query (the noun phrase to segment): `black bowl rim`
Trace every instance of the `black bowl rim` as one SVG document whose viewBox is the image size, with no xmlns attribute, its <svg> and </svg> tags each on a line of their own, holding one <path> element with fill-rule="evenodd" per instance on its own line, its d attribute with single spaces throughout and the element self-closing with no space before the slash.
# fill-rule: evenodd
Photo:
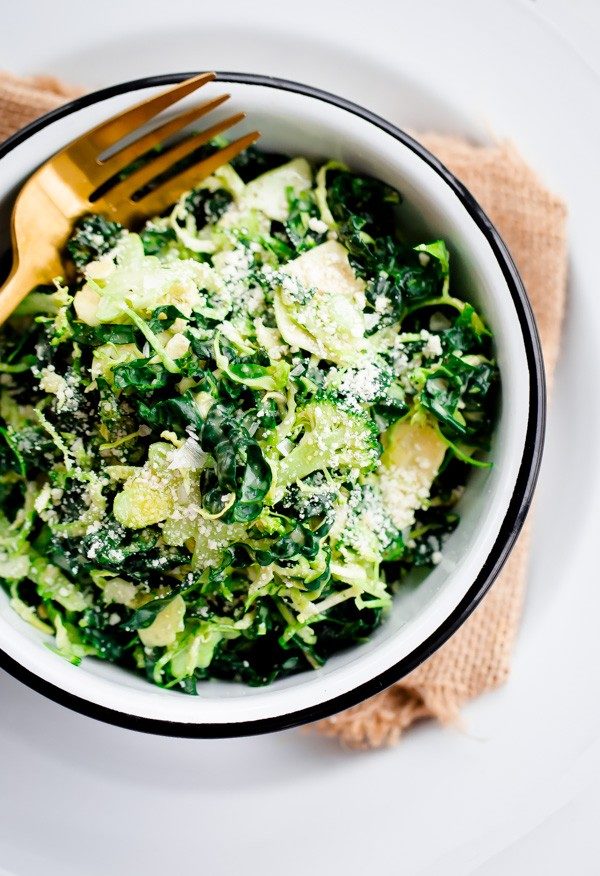
<svg viewBox="0 0 600 876">
<path fill-rule="evenodd" d="M 77 712 L 114 725 L 143 732 L 175 737 L 204 738 L 237 737 L 279 731 L 325 718 L 350 707 L 376 694 L 411 672 L 450 638 L 474 610 L 493 583 L 505 562 L 521 529 L 531 502 L 540 467 L 545 433 L 546 398 L 543 358 L 540 341 L 531 306 L 522 281 L 510 254 L 498 231 L 466 187 L 432 154 L 408 134 L 374 113 L 348 100 L 312 86 L 265 75 L 236 72 L 217 72 L 218 81 L 256 85 L 302 94 L 333 105 L 356 115 L 386 132 L 408 147 L 433 169 L 455 193 L 486 238 L 504 275 L 521 327 L 528 365 L 530 404 L 523 454 L 513 493 L 497 537 L 475 580 L 454 610 L 430 636 L 409 654 L 383 672 L 349 691 L 309 707 L 276 716 L 248 721 L 209 724 L 189 723 L 142 717 L 97 704 L 65 691 L 33 673 L 0 649 L 0 666 L 14 677 L 48 698 Z M 196 73 L 188 72 L 149 76 L 117 84 L 79 97 L 40 117 L 7 139 L 0 147 L 0 159 L 41 129 L 78 110 L 117 95 L 152 86 L 167 86 Z"/>
</svg>

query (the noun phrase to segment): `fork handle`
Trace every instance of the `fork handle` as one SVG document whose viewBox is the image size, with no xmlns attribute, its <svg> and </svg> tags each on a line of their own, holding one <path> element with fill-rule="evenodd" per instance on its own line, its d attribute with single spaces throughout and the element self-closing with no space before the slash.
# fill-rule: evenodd
<svg viewBox="0 0 600 876">
<path fill-rule="evenodd" d="M 2 325 L 10 316 L 21 302 L 37 284 L 39 281 L 34 278 L 22 262 L 16 260 L 7 279 L 0 288 L 0 325 Z"/>
</svg>

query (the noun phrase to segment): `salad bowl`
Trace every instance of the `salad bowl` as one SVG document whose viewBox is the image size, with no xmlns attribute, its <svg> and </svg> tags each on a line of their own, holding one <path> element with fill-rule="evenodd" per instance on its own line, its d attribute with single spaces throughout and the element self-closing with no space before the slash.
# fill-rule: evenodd
<svg viewBox="0 0 600 876">
<path fill-rule="evenodd" d="M 461 523 L 447 541 L 441 559 L 419 586 L 406 585 L 395 595 L 390 615 L 366 643 L 337 654 L 316 671 L 304 672 L 257 689 L 227 682 L 201 682 L 197 698 L 148 685 L 143 679 L 113 665 L 87 658 L 80 666 L 71 665 L 46 647 L 42 637 L 11 610 L 7 596 L 0 594 L 0 665 L 32 688 L 84 714 L 132 729 L 175 736 L 222 737 L 273 731 L 322 718 L 367 698 L 407 674 L 440 647 L 472 612 L 496 578 L 517 537 L 530 504 L 541 459 L 545 416 L 545 396 L 542 357 L 534 319 L 521 279 L 499 234 L 473 197 L 447 169 L 410 136 L 379 117 L 343 99 L 300 84 L 249 74 L 221 73 L 216 82 L 226 82 L 232 96 L 229 106 L 246 112 L 251 126 L 261 131 L 263 149 L 315 159 L 331 158 L 383 181 L 401 192 L 403 224 L 422 239 L 446 239 L 451 250 L 455 280 L 494 331 L 495 352 L 501 376 L 500 402 L 490 456 L 492 467 L 473 471 L 458 507 Z M 0 248 L 8 249 L 8 218 L 15 195 L 32 171 L 69 141 L 136 100 L 151 96 L 157 89 L 183 78 L 183 74 L 148 78 L 118 85 L 80 98 L 39 119 L 0 146 Z"/>
</svg>

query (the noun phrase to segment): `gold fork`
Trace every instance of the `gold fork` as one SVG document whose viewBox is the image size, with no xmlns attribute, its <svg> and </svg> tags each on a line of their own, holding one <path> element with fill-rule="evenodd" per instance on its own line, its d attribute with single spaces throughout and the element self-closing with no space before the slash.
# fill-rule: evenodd
<svg viewBox="0 0 600 876">
<path fill-rule="evenodd" d="M 124 138 L 130 136 L 165 109 L 215 78 L 215 73 L 208 72 L 186 80 L 110 118 L 70 143 L 34 172 L 20 191 L 13 208 L 11 223 L 13 262 L 11 272 L 0 290 L 0 325 L 4 322 L 31 289 L 62 275 L 61 252 L 77 219 L 90 212 L 99 213 L 128 225 L 161 212 L 202 179 L 230 160 L 258 139 L 259 133 L 254 131 L 239 138 L 208 157 L 178 172 L 166 181 L 162 178 L 178 162 L 190 156 L 196 149 L 242 120 L 246 114 L 237 113 L 151 156 L 123 179 L 115 181 L 115 177 L 154 147 L 163 146 L 167 140 L 226 101 L 230 95 L 224 94 L 183 112 L 124 146 L 106 158 L 101 157 Z M 115 185 L 99 197 L 89 200 L 110 181 Z"/>
</svg>

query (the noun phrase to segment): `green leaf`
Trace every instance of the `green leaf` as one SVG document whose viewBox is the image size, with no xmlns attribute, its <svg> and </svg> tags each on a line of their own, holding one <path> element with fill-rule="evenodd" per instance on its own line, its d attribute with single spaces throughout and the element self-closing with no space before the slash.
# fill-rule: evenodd
<svg viewBox="0 0 600 876">
<path fill-rule="evenodd" d="M 442 274 L 445 278 L 449 273 L 449 253 L 445 243 L 442 239 L 429 244 L 421 244 L 414 247 L 415 251 L 428 254 L 439 262 Z"/>
<path fill-rule="evenodd" d="M 191 426 L 200 431 L 203 426 L 203 419 L 194 400 L 192 393 L 188 391 L 181 395 L 151 403 L 139 402 L 138 411 L 142 419 L 150 425 L 166 429 L 177 427 L 184 431 L 186 426 Z"/>
<path fill-rule="evenodd" d="M 77 267 L 81 269 L 87 264 L 111 250 L 117 243 L 123 234 L 124 228 L 120 223 L 109 220 L 98 214 L 88 214 L 77 221 L 73 234 L 67 243 L 66 250 L 69 256 Z"/>
<path fill-rule="evenodd" d="M 169 373 L 161 363 L 150 364 L 150 359 L 140 359 L 119 365 L 112 369 L 115 387 L 122 389 L 130 388 L 138 392 L 150 392 L 164 387 L 168 385 L 170 377 Z"/>
<path fill-rule="evenodd" d="M 220 188 L 213 191 L 206 188 L 199 188 L 194 190 L 187 196 L 186 203 L 186 208 L 193 214 L 196 224 L 196 229 L 201 229 L 209 223 L 214 223 L 218 221 L 231 204 L 232 200 L 232 195 L 227 190 Z"/>
<path fill-rule="evenodd" d="M 174 593 L 167 596 L 158 598 L 147 603 L 133 613 L 123 624 L 123 629 L 130 631 L 147 628 L 154 622 L 159 612 L 169 604 L 174 597 Z"/>
<path fill-rule="evenodd" d="M 168 246 L 171 242 L 176 241 L 176 234 L 172 227 L 168 226 L 164 228 L 146 227 L 141 231 L 140 236 L 142 242 L 145 255 L 160 255 Z"/>
</svg>

